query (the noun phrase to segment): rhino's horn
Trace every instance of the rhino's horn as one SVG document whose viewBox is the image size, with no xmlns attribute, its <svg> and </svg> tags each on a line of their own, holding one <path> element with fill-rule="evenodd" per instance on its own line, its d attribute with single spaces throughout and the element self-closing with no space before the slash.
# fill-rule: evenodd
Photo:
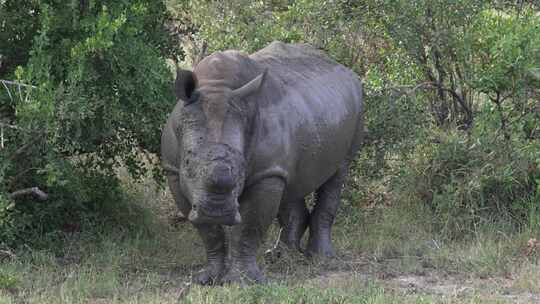
<svg viewBox="0 0 540 304">
<path fill-rule="evenodd" d="M 240 99 L 258 91 L 262 85 L 264 81 L 265 77 L 267 73 L 267 69 L 265 69 L 262 73 L 252 80 L 243 86 L 233 91 L 233 96 Z"/>
</svg>

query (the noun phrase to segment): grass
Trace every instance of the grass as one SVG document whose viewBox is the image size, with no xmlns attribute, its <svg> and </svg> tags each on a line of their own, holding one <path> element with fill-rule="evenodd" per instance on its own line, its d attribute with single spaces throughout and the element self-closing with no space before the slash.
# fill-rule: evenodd
<svg viewBox="0 0 540 304">
<path fill-rule="evenodd" d="M 334 229 L 334 239 L 339 255 L 336 259 L 324 261 L 312 261 L 295 252 L 287 252 L 277 261 L 260 260 L 271 282 L 267 285 L 242 287 L 237 285 L 217 287 L 186 286 L 191 274 L 199 269 L 204 261 L 203 247 L 190 224 L 171 225 L 169 219 L 174 212 L 174 207 L 166 192 L 147 184 L 139 184 L 126 180 L 126 189 L 133 193 L 133 205 L 126 211 L 135 229 L 92 226 L 80 231 L 63 235 L 61 247 L 50 250 L 21 249 L 10 256 L 0 256 L 0 303 L 451 303 L 528 303 L 540 301 L 540 270 L 538 252 L 525 256 L 523 252 L 529 239 L 539 237 L 538 230 L 527 230 L 520 232 L 501 231 L 499 225 L 481 227 L 468 237 L 457 240 L 448 240 L 431 229 L 430 221 L 436 220 L 427 211 L 411 206 L 400 206 L 363 209 L 347 203 L 342 208 Z M 263 249 L 270 248 L 277 235 L 278 227 L 273 225 Z"/>
</svg>

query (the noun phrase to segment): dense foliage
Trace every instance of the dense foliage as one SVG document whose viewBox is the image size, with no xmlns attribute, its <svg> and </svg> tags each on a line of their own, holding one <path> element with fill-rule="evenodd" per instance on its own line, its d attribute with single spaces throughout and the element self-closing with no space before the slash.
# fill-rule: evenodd
<svg viewBox="0 0 540 304">
<path fill-rule="evenodd" d="M 168 0 L 169 15 L 162 1 L 138 0 L 23 1 L 0 0 L 0 78 L 27 85 L 8 84 L 0 88 L 0 109 L 2 128 L 2 147 L 0 151 L 0 241 L 16 243 L 27 236 L 63 229 L 114 210 L 116 202 L 126 200 L 113 169 L 122 164 L 136 177 L 153 167 L 142 164 L 140 155 L 156 151 L 160 126 L 174 101 L 170 91 L 171 74 L 166 65 L 166 59 L 181 60 L 187 65 L 197 61 L 201 51 L 211 52 L 226 49 L 238 49 L 252 53 L 274 40 L 310 43 L 327 52 L 332 58 L 356 71 L 365 83 L 366 114 L 369 136 L 362 153 L 358 157 L 350 181 L 349 202 L 353 207 L 367 200 L 369 206 L 377 205 L 371 194 L 377 190 L 383 204 L 419 204 L 433 212 L 434 227 L 449 237 L 455 237 L 488 221 L 504 221 L 512 226 L 539 225 L 540 181 L 540 12 L 535 1 L 431 0 L 412 1 L 400 0 L 276 0 L 246 1 Z M 13 191 L 37 186 L 51 195 L 46 203 L 33 203 L 35 196 L 12 197 Z"/>
<path fill-rule="evenodd" d="M 133 175 L 141 175 L 146 169 L 139 156 L 140 152 L 157 152 L 161 125 L 174 102 L 170 89 L 172 77 L 165 59 L 179 57 L 178 42 L 171 38 L 166 28 L 168 17 L 164 2 L 143 0 L 131 1 L 89 0 L 73 1 L 24 1 L 0 0 L 0 65 L 0 79 L 4 79 L 0 100 L 2 135 L 2 148 L 0 152 L 0 243 L 24 240 L 26 234 L 44 233 L 58 229 L 78 229 L 82 219 L 123 200 L 114 168 L 123 163 Z M 46 203 L 35 203 L 36 196 L 30 195 L 14 196 L 15 191 L 36 186 L 50 195 Z"/>
<path fill-rule="evenodd" d="M 364 81 L 369 139 L 357 161 L 352 180 L 352 203 L 369 196 L 369 183 L 385 184 L 381 190 L 389 193 L 399 203 L 423 204 L 433 212 L 436 227 L 450 237 L 458 236 L 486 221 L 502 221 L 518 227 L 530 224 L 531 214 L 538 214 L 540 198 L 540 16 L 536 3 L 473 0 L 447 1 L 443 0 L 431 1 L 374 0 L 360 1 L 230 1 L 226 3 L 194 0 L 187 10 L 196 30 L 190 38 L 194 44 L 206 42 L 210 51 L 232 48 L 252 52 L 275 40 L 310 43 L 324 50 L 337 61 L 355 70 Z"/>
</svg>

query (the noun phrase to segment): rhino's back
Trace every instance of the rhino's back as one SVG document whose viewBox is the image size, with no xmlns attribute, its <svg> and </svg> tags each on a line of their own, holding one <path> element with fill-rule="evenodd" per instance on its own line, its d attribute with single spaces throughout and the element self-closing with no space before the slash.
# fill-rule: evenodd
<svg viewBox="0 0 540 304">
<path fill-rule="evenodd" d="M 255 61 L 271 70 L 280 82 L 281 87 L 294 87 L 300 84 L 312 81 L 340 66 L 339 64 L 331 60 L 322 52 L 308 44 L 287 44 L 275 41 L 268 46 L 249 56 Z"/>
<path fill-rule="evenodd" d="M 271 99 L 264 108 L 259 121 L 259 134 L 263 134 L 257 140 L 255 175 L 266 170 L 273 172 L 281 172 L 287 180 L 288 187 L 287 192 L 292 196 L 302 196 L 313 191 L 332 175 L 356 149 L 361 139 L 358 130 L 362 128 L 362 115 L 361 84 L 352 71 L 329 59 L 321 52 L 311 46 L 303 44 L 287 44 L 276 42 L 249 57 L 269 70 L 273 85 L 266 94 Z"/>
</svg>

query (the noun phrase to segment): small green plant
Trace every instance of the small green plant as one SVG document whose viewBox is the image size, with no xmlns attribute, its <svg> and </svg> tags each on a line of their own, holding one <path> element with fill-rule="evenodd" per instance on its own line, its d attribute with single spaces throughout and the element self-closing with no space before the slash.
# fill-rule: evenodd
<svg viewBox="0 0 540 304">
<path fill-rule="evenodd" d="M 20 282 L 18 278 L 13 275 L 9 273 L 2 272 L 0 268 L 0 290 L 4 289 L 5 290 L 13 289 L 17 287 L 17 286 Z"/>
</svg>

